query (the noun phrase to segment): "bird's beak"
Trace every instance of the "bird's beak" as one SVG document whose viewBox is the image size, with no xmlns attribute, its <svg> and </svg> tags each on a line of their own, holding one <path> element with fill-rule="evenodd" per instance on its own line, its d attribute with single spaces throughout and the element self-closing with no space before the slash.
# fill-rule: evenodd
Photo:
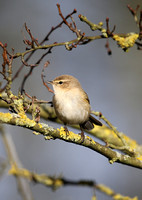
<svg viewBox="0 0 142 200">
<path fill-rule="evenodd" d="M 52 85 L 53 83 L 53 81 L 47 81 L 47 83 Z"/>
</svg>

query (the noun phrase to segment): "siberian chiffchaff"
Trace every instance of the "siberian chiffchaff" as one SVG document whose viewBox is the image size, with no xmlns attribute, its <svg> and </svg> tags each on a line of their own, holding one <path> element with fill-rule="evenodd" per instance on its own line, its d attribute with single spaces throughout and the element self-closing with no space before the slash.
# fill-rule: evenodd
<svg viewBox="0 0 142 200">
<path fill-rule="evenodd" d="M 83 140 L 84 142 L 84 134 L 83 129 L 85 129 L 90 130 L 94 128 L 93 124 L 97 125 L 102 126 L 102 123 L 90 115 L 91 111 L 90 102 L 88 96 L 84 90 L 82 88 L 79 82 L 75 77 L 68 75 L 62 75 L 58 77 L 57 77 L 52 81 L 47 82 L 51 84 L 52 84 L 54 90 L 53 103 L 53 104 L 57 117 L 64 123 L 65 127 L 65 131 L 68 132 L 68 130 L 66 126 L 68 124 L 72 125 L 75 124 L 80 124 L 82 142 Z"/>
</svg>

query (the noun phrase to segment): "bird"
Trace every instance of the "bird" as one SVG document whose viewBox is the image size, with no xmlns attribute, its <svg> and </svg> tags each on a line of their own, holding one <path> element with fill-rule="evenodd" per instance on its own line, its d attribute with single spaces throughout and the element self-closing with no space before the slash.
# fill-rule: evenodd
<svg viewBox="0 0 142 200">
<path fill-rule="evenodd" d="M 70 75 L 60 75 L 53 80 L 47 82 L 53 86 L 54 93 L 52 102 L 57 116 L 64 124 L 64 127 L 67 134 L 69 132 L 67 126 L 68 125 L 79 125 L 80 127 L 81 133 L 81 140 L 83 143 L 85 138 L 84 133 L 84 129 L 86 130 L 90 130 L 94 128 L 94 124 L 102 127 L 102 123 L 91 115 L 91 108 L 89 99 L 87 94 L 83 89 L 79 81 L 74 77 Z"/>
</svg>

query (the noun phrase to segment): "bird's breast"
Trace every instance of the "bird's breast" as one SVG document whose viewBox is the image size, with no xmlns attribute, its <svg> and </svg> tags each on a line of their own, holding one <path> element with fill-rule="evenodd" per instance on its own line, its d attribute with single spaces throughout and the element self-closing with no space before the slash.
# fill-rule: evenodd
<svg viewBox="0 0 142 200">
<path fill-rule="evenodd" d="M 55 110 L 56 113 L 59 119 L 65 123 L 70 124 L 80 124 L 87 120 L 89 116 L 90 112 L 90 104 L 82 99 L 77 95 L 71 94 L 73 95 L 71 95 L 67 93 L 66 94 L 58 95 L 55 94 L 53 98 L 53 103 Z"/>
</svg>

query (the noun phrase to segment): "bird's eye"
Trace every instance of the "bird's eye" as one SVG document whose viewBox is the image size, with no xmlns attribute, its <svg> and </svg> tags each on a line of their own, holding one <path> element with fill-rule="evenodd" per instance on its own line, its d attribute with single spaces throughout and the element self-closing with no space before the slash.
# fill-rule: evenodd
<svg viewBox="0 0 142 200">
<path fill-rule="evenodd" d="M 60 86 L 62 83 L 63 85 L 63 81 L 59 81 Z"/>
</svg>

